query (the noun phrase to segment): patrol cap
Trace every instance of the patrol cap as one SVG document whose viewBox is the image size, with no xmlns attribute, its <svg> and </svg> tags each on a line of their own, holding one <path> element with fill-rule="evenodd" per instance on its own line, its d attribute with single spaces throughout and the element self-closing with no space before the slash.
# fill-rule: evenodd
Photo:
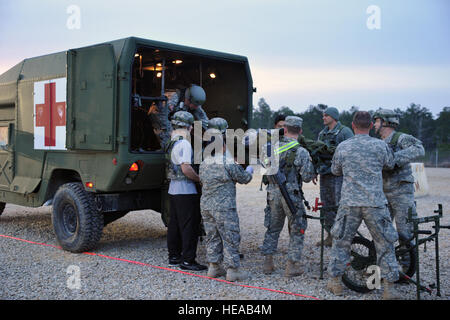
<svg viewBox="0 0 450 320">
<path fill-rule="evenodd" d="M 175 125 L 183 127 L 187 127 L 192 126 L 194 122 L 194 118 L 192 114 L 186 111 L 177 111 L 173 116 L 171 122 L 174 126 Z"/>
<path fill-rule="evenodd" d="M 324 112 L 326 114 L 330 116 L 337 121 L 339 120 L 339 112 L 337 108 L 333 107 L 327 107 Z"/>
<path fill-rule="evenodd" d="M 293 127 L 302 128 L 303 119 L 301 117 L 295 116 L 287 116 L 285 119 L 285 125 L 288 126 Z"/>
</svg>

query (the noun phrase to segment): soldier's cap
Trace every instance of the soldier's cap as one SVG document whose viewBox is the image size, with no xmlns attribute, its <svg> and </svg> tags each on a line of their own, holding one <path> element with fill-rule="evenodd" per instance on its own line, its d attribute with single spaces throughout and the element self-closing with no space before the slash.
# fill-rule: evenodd
<svg viewBox="0 0 450 320">
<path fill-rule="evenodd" d="M 208 122 L 208 129 L 216 129 L 221 132 L 224 133 L 226 132 L 226 129 L 228 129 L 228 125 L 227 121 L 224 118 L 217 117 L 210 119 Z"/>
<path fill-rule="evenodd" d="M 288 126 L 293 127 L 302 128 L 303 119 L 301 117 L 295 116 L 287 116 L 285 119 L 285 125 Z"/>
<path fill-rule="evenodd" d="M 339 120 L 339 112 L 337 108 L 333 107 L 327 107 L 324 112 L 326 114 L 330 116 L 337 121 Z"/>
<path fill-rule="evenodd" d="M 192 126 L 194 122 L 194 118 L 192 114 L 188 112 L 184 111 L 177 111 L 173 116 L 171 122 L 174 126 L 175 125 L 183 127 L 187 127 Z"/>
</svg>

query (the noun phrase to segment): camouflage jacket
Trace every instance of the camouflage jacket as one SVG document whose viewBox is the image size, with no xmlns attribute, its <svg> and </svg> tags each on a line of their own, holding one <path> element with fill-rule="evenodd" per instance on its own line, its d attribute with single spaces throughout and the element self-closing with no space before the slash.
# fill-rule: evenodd
<svg viewBox="0 0 450 320">
<path fill-rule="evenodd" d="M 329 147 L 336 147 L 342 142 L 349 138 L 353 137 L 353 133 L 351 129 L 343 125 L 338 121 L 334 128 L 330 131 L 327 125 L 319 134 L 318 137 L 318 141 L 322 141 Z M 318 167 L 318 174 L 331 174 L 331 161 L 322 161 Z"/>
<path fill-rule="evenodd" d="M 174 108 L 173 112 L 181 111 L 185 111 L 189 112 L 193 115 L 195 120 L 205 122 L 205 120 L 207 124 L 208 118 L 205 111 L 203 110 L 201 106 L 200 107 L 199 105 L 197 109 L 191 109 L 187 108 L 184 104 L 184 101 L 180 101 L 180 98 L 181 94 L 179 90 L 176 91 L 167 102 L 167 106 L 174 106 Z"/>
<path fill-rule="evenodd" d="M 384 207 L 387 203 L 383 190 L 383 185 L 382 170 L 385 168 L 391 169 L 394 165 L 394 156 L 388 145 L 383 141 L 373 138 L 366 134 L 359 134 L 339 144 L 333 157 L 331 169 L 333 174 L 339 176 L 343 175 L 343 183 L 341 193 L 340 205 L 344 206 L 367 207 Z"/>
<path fill-rule="evenodd" d="M 394 154 L 395 166 L 392 170 L 383 170 L 383 182 L 385 190 L 391 190 L 397 188 L 400 182 L 405 182 L 414 183 L 410 162 L 419 157 L 423 156 L 425 152 L 423 147 L 421 141 L 410 135 L 394 131 L 384 140 L 391 148 Z"/>
<path fill-rule="evenodd" d="M 230 164 L 230 159 L 225 156 L 215 157 L 210 156 L 203 160 L 199 169 L 199 175 L 202 186 L 202 193 L 200 205 L 202 210 L 227 210 L 236 208 L 236 183 L 245 184 L 249 183 L 252 179 L 252 175 L 244 170 L 242 166 L 233 162 Z"/>
<path fill-rule="evenodd" d="M 191 113 L 196 121 L 202 121 L 202 124 L 207 124 L 208 118 L 204 110 L 200 106 L 196 109 L 191 109 L 187 110 L 188 108 L 184 106 L 184 102 L 180 102 L 179 93 L 178 91 L 173 94 L 166 104 L 167 105 L 159 104 L 158 107 L 157 119 L 161 129 L 160 137 L 161 145 L 162 149 L 166 149 L 170 141 L 173 129 L 172 125 L 170 121 L 170 115 L 177 111 L 187 111 Z M 174 105 L 174 109 L 171 113 L 168 106 Z"/>
<path fill-rule="evenodd" d="M 278 153 L 279 159 L 278 165 L 287 164 L 282 168 L 286 178 L 286 187 L 289 193 L 301 190 L 302 182 L 309 182 L 316 176 L 313 164 L 310 155 L 306 149 L 297 144 L 297 145 Z M 293 145 L 297 140 L 288 137 L 282 136 L 277 144 L 275 144 L 273 150 L 281 150 L 289 144 Z M 274 188 L 278 188 L 276 185 L 268 184 L 268 190 Z"/>
</svg>

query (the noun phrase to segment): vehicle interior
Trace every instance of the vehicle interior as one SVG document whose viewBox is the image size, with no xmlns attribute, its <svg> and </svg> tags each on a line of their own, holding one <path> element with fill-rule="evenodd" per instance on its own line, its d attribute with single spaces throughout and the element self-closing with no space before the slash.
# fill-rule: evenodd
<svg viewBox="0 0 450 320">
<path fill-rule="evenodd" d="M 167 107 L 167 100 L 178 90 L 188 87 L 192 84 L 200 85 L 206 91 L 206 101 L 202 107 L 209 119 L 216 117 L 222 117 L 226 119 L 230 128 L 236 129 L 238 128 L 247 129 L 248 82 L 246 66 L 243 62 L 177 52 L 145 47 L 140 47 L 135 54 L 132 72 L 132 81 L 130 137 L 130 152 L 139 153 L 162 151 L 159 139 L 160 126 L 157 113 L 160 108 Z"/>
</svg>

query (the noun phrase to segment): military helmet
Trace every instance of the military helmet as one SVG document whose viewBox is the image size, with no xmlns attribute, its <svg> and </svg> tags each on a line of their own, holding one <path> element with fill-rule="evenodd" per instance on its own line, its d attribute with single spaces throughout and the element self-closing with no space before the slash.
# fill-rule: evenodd
<svg viewBox="0 0 450 320">
<path fill-rule="evenodd" d="M 378 118 L 382 119 L 383 121 L 383 126 L 394 127 L 398 126 L 399 124 L 399 115 L 392 110 L 388 109 L 380 109 L 374 113 L 373 117 L 374 121 Z"/>
<path fill-rule="evenodd" d="M 192 114 L 186 111 L 177 111 L 173 116 L 171 122 L 174 125 L 182 127 L 187 127 L 192 126 L 194 122 L 194 118 Z"/>
<path fill-rule="evenodd" d="M 203 88 L 197 85 L 192 84 L 190 88 L 188 88 L 186 92 L 185 97 L 189 99 L 190 102 L 198 106 L 204 104 L 206 100 L 206 94 Z"/>
<path fill-rule="evenodd" d="M 208 123 L 208 129 L 214 129 L 218 130 L 223 134 L 225 134 L 226 130 L 227 128 L 228 130 L 228 125 L 227 121 L 223 118 L 217 117 L 214 118 L 209 120 Z"/>
</svg>

